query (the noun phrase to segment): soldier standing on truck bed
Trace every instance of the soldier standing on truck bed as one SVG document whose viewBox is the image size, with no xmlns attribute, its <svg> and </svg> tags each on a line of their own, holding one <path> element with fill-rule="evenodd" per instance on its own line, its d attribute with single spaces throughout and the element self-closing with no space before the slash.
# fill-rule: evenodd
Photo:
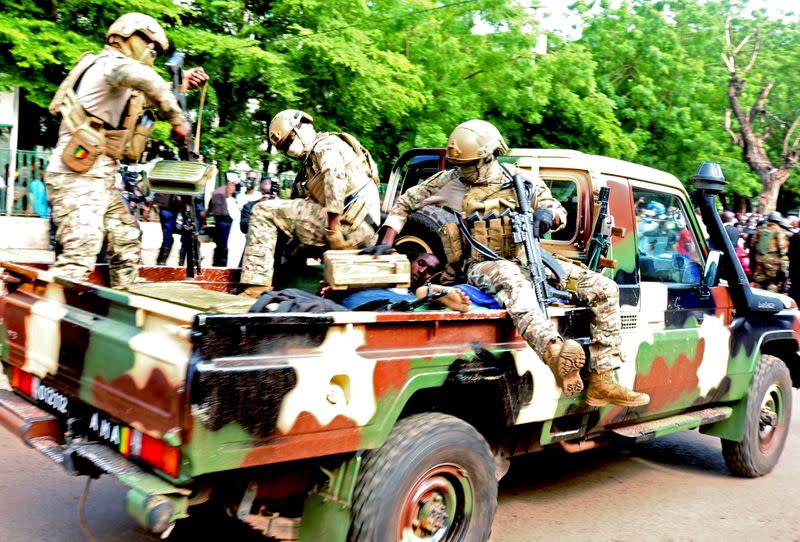
<svg viewBox="0 0 800 542">
<path fill-rule="evenodd" d="M 471 120 L 456 127 L 448 141 L 446 153 L 449 162 L 457 167 L 439 172 L 401 196 L 386 221 L 382 242 L 391 243 L 402 228 L 407 218 L 423 201 L 437 193 L 450 182 L 460 181 L 468 188 L 461 207 L 467 216 L 478 210 L 484 216 L 493 215 L 496 219 L 470 221 L 475 239 L 496 251 L 505 259 L 489 261 L 476 250 L 467 251 L 462 242 L 451 243 L 445 238 L 447 257 L 462 259 L 470 283 L 493 295 L 507 310 L 521 335 L 554 373 L 566 395 L 573 396 L 584 389 L 579 371 L 586 361 L 582 346 L 573 340 L 565 340 L 560 336 L 552 322 L 540 308 L 530 276 L 521 263 L 524 253 L 510 238 L 510 221 L 502 218 L 503 210 L 517 208 L 516 191 L 504 186 L 506 179 L 497 159 L 498 155 L 507 153 L 507 146 L 498 130 L 490 122 Z M 612 404 L 631 407 L 646 405 L 649 401 L 649 395 L 632 391 L 615 382 L 614 373 L 621 366 L 620 337 L 621 325 L 618 288 L 615 282 L 578 264 L 561 261 L 566 276 L 559 286 L 574 293 L 580 301 L 587 303 L 592 312 L 590 353 L 593 361 L 586 398 L 587 403 L 593 406 Z M 556 231 L 566 224 L 566 212 L 538 177 L 533 184 L 534 229 L 541 235 L 550 230 Z"/>
<path fill-rule="evenodd" d="M 752 278 L 758 287 L 774 292 L 783 292 L 789 266 L 788 251 L 789 247 L 787 231 L 782 227 L 783 218 L 779 212 L 773 211 L 768 216 L 767 222 L 756 231 L 751 242 L 755 259 L 755 263 Z"/>
<path fill-rule="evenodd" d="M 141 251 L 140 230 L 135 218 L 127 209 L 114 183 L 120 160 L 139 161 L 155 120 L 143 107 L 150 101 L 173 126 L 172 138 L 180 144 L 186 144 L 190 128 L 169 86 L 152 67 L 157 54 L 163 54 L 169 46 L 165 32 L 152 17 L 139 13 L 128 13 L 117 19 L 107 31 L 107 44 L 99 54 L 84 54 L 60 86 L 50 105 L 50 112 L 62 117 L 58 141 L 47 169 L 46 180 L 56 228 L 56 237 L 63 250 L 50 270 L 59 275 L 78 280 L 87 278 L 106 239 L 109 258 L 111 287 L 125 287 L 136 281 Z M 197 88 L 209 79 L 201 67 L 186 72 L 185 82 L 188 88 Z"/>
<path fill-rule="evenodd" d="M 298 199 L 261 201 L 253 206 L 242 267 L 241 280 L 244 295 L 258 297 L 264 290 L 271 290 L 278 230 L 308 246 L 328 247 L 334 250 L 360 248 L 373 245 L 380 219 L 379 179 L 375 165 L 368 151 L 351 135 L 344 133 L 315 133 L 312 116 L 297 110 L 285 110 L 274 116 L 269 127 L 269 139 L 274 146 L 289 156 L 302 161 L 296 184 L 302 192 Z"/>
</svg>

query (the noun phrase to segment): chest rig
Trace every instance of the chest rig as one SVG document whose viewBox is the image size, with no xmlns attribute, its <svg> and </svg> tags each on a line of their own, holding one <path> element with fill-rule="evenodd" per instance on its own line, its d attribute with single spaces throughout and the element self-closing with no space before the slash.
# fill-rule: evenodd
<svg viewBox="0 0 800 542">
<path fill-rule="evenodd" d="M 475 185 L 468 188 L 463 201 L 464 218 L 470 233 L 477 242 L 486 246 L 503 258 L 518 262 L 523 256 L 523 247 L 513 241 L 511 221 L 511 214 L 518 206 L 517 197 L 514 189 L 499 182 L 493 182 L 486 185 Z M 480 262 L 488 259 L 473 246 L 468 244 L 470 251 L 470 257 L 473 262 Z"/>
</svg>

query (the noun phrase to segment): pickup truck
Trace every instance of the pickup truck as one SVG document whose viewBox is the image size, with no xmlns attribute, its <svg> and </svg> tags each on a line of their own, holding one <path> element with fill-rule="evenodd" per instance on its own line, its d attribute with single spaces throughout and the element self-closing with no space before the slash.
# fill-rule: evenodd
<svg viewBox="0 0 800 542">
<path fill-rule="evenodd" d="M 604 270 L 620 287 L 624 365 L 617 376 L 624 385 L 651 395 L 650 404 L 637 408 L 587 406 L 582 394 L 566 398 L 549 370 L 520 337 L 504 310 L 385 312 L 255 313 L 229 292 L 236 283 L 236 270 L 210 269 L 191 282 L 176 268 L 143 268 L 144 283 L 124 292 L 106 288 L 100 272 L 84 283 L 55 277 L 45 269 L 3 262 L 4 286 L 0 302 L 0 358 L 12 389 L 0 391 L 0 423 L 71 473 L 96 477 L 107 472 L 128 487 L 126 509 L 146 530 L 166 537 L 176 523 L 190 516 L 234 518 L 272 539 L 309 541 L 488 540 L 496 508 L 497 482 L 507 471 L 509 458 L 557 446 L 571 453 L 617 439 L 636 442 L 692 428 L 721 439 L 724 458 L 732 474 L 751 478 L 769 474 L 782 452 L 790 422 L 792 388 L 800 386 L 800 313 L 790 297 L 751 289 L 716 212 L 716 197 L 725 182 L 719 169 L 705 163 L 696 176 L 693 196 L 670 174 L 628 162 L 563 150 L 516 149 L 506 159 L 544 180 L 569 212 L 569 224 L 542 244 L 547 250 L 584 262 L 597 219 L 596 195 L 601 187 L 610 188 L 609 209 L 616 226 Z M 383 209 L 388 211 L 397 195 L 445 165 L 441 149 L 419 149 L 405 154 L 392 172 Z M 547 309 L 562 335 L 588 343 L 589 321 L 586 307 L 560 303 Z M 436 227 L 443 219 L 439 209 L 426 209 L 396 241 L 437 251 Z"/>
</svg>

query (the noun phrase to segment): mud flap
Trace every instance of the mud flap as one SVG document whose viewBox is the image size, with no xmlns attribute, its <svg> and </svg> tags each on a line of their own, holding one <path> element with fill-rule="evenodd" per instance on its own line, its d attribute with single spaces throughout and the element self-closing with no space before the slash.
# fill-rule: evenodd
<svg viewBox="0 0 800 542">
<path fill-rule="evenodd" d="M 305 501 L 299 533 L 299 542 L 346 542 L 351 522 L 351 508 L 353 495 L 362 460 L 360 453 L 343 462 L 334 472 L 322 469 L 328 479 L 322 487 L 315 487 L 309 494 Z"/>
</svg>

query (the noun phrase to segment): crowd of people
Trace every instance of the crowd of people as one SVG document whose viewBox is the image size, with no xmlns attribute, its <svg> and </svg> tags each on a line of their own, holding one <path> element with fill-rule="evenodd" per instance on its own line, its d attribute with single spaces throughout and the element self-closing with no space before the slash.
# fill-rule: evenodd
<svg viewBox="0 0 800 542">
<path fill-rule="evenodd" d="M 735 213 L 731 211 L 722 211 L 721 216 L 725 229 L 735 249 L 746 275 L 753 285 L 770 291 L 790 294 L 800 305 L 800 216 L 793 214 L 783 217 L 777 210 L 765 216 L 758 213 Z"/>
</svg>

